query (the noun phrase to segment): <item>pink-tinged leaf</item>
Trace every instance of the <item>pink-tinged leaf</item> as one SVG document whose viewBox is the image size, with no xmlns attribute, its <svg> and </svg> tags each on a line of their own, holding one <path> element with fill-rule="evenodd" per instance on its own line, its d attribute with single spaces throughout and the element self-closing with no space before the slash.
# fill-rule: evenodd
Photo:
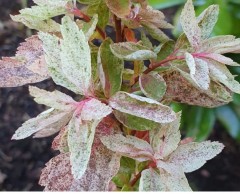
<svg viewBox="0 0 240 194">
<path fill-rule="evenodd" d="M 224 147 L 224 145 L 218 142 L 214 142 L 206 141 L 204 142 L 198 143 L 194 142 L 186 144 L 181 145 L 173 152 L 168 160 L 169 163 L 182 168 L 185 172 L 190 172 L 194 171 L 198 169 L 206 163 L 206 161 L 212 159 L 222 151 Z"/>
<path fill-rule="evenodd" d="M 72 173 L 75 179 L 80 179 L 86 171 L 88 163 L 90 158 L 91 150 L 94 138 L 96 128 L 99 122 L 99 120 L 89 121 L 83 122 L 80 116 L 78 115 L 73 115 L 73 116 L 67 128 L 68 130 L 68 143 L 70 154 L 71 152 L 70 157 L 72 169 Z"/>
<path fill-rule="evenodd" d="M 182 71 L 178 69 L 179 70 L 164 72 L 162 75 L 168 87 L 167 88 L 166 95 L 165 93 L 164 99 L 177 102 L 206 107 L 217 107 L 228 103 L 233 100 L 232 99 L 232 94 L 223 86 L 219 84 L 212 81 L 210 84 L 209 89 L 204 91 L 200 90 L 199 89 L 198 87 L 191 83 L 191 79 L 189 74 Z"/>
<path fill-rule="evenodd" d="M 54 139 L 52 143 L 52 149 L 57 150 L 58 150 L 62 153 L 66 153 L 70 151 L 69 150 L 67 139 L 68 130 L 66 128 L 68 127 L 63 127 L 60 131 L 59 133 Z"/>
<path fill-rule="evenodd" d="M 26 42 L 22 43 L 19 47 L 15 57 L 4 57 L 0 62 L 0 87 L 12 87 L 21 86 L 26 84 L 39 82 L 49 78 L 49 77 L 45 61 L 43 56 L 44 56 L 42 45 L 41 41 L 39 40 L 37 36 L 33 36 L 26 39 Z"/>
<path fill-rule="evenodd" d="M 97 120 L 101 120 L 112 112 L 112 108 L 108 106 L 96 99 L 92 99 L 88 101 L 84 104 L 84 105 L 81 112 L 81 119 L 87 121 Z"/>
<path fill-rule="evenodd" d="M 124 18 L 128 16 L 130 13 L 131 7 L 130 0 L 106 0 L 106 3 L 108 7 L 111 11 L 114 14 L 118 17 L 120 18 Z"/>
<path fill-rule="evenodd" d="M 160 129 L 155 129 L 150 131 L 150 143 L 155 153 L 154 155 L 155 159 L 162 159 L 166 157 L 171 153 L 177 148 L 179 143 L 181 139 L 181 136 L 179 128 L 180 127 L 181 113 L 178 113 L 177 115 L 177 119 L 174 121 L 170 123 L 166 124 L 162 124 Z"/>
<path fill-rule="evenodd" d="M 224 56 L 220 54 L 214 53 L 210 53 L 208 54 L 204 54 L 203 58 L 204 57 L 210 59 L 212 59 L 221 63 L 232 66 L 238 66 L 240 65 L 235 62 L 230 58 Z"/>
<path fill-rule="evenodd" d="M 210 76 L 212 79 L 222 83 L 223 84 L 227 87 L 232 91 L 236 93 L 240 93 L 240 86 L 239 82 L 234 79 L 234 77 L 225 65 L 222 64 L 215 61 L 209 60 L 208 59 L 208 63 L 210 72 Z"/>
<path fill-rule="evenodd" d="M 140 162 L 151 160 L 153 157 L 153 151 L 150 145 L 145 141 L 141 139 L 137 138 L 133 136 L 129 136 L 125 137 L 124 136 L 120 134 L 117 134 L 115 135 L 103 137 L 101 139 L 102 143 L 109 149 L 122 155 L 127 157 L 132 158 Z"/>
<path fill-rule="evenodd" d="M 42 173 L 40 177 L 39 184 L 45 187 L 44 190 L 47 191 L 69 191 L 71 186 L 74 181 L 74 179 L 71 173 L 71 167 L 69 157 L 69 153 L 65 153 L 67 154 L 60 154 L 57 156 L 53 158 L 47 163 L 46 162 L 46 166 L 42 171 Z"/>
<path fill-rule="evenodd" d="M 210 81 L 209 72 L 208 64 L 204 61 L 200 59 L 196 58 L 194 58 L 191 54 L 187 53 L 185 55 L 186 61 L 190 71 L 190 75 L 192 79 L 201 89 L 206 90 L 209 88 Z"/>
<path fill-rule="evenodd" d="M 217 23 L 219 11 L 219 6 L 217 5 L 211 5 L 197 18 L 199 27 L 201 28 L 202 37 L 201 37 L 203 40 L 208 38 L 210 36 L 213 29 L 216 23 Z"/>
<path fill-rule="evenodd" d="M 63 112 L 58 110 L 50 109 L 38 115 L 37 117 L 30 119 L 24 123 L 23 124 L 15 133 L 12 138 L 13 139 L 20 140 L 18 139 L 23 139 L 32 135 L 33 134 L 42 130 L 44 130 L 44 131 L 49 128 L 51 131 L 53 127 L 56 131 L 58 128 L 58 131 L 68 123 L 72 115 L 72 112 Z"/>
<path fill-rule="evenodd" d="M 165 191 L 165 183 L 162 182 L 160 174 L 153 169 L 151 168 L 142 171 L 140 180 L 139 185 L 139 190 L 140 192 L 147 191 L 152 191 L 150 192 L 157 191 Z"/>
<path fill-rule="evenodd" d="M 50 107 L 60 110 L 65 110 L 67 111 L 74 110 L 76 107 L 77 102 L 72 99 L 73 98 L 61 92 L 56 90 L 52 92 L 49 92 L 45 90 L 40 89 L 36 87 L 31 86 L 29 87 L 30 95 L 33 96 L 35 101 L 39 104 L 43 104 Z"/>
<path fill-rule="evenodd" d="M 109 101 L 109 105 L 113 108 L 121 112 L 125 113 L 139 117 L 160 123 L 168 123 L 173 121 L 176 117 L 175 113 L 167 106 L 163 105 L 160 103 L 154 100 L 147 98 L 124 92 L 117 92 Z"/>
<path fill-rule="evenodd" d="M 118 133 L 120 133 L 120 129 L 114 120 L 109 117 L 107 117 L 99 124 L 96 130 L 95 138 L 93 143 L 91 156 L 88 165 L 87 169 L 85 173 L 82 178 L 74 183 L 71 188 L 72 191 L 107 191 L 111 180 L 117 173 L 120 167 L 120 156 L 106 148 L 101 142 L 100 138 Z"/>
<path fill-rule="evenodd" d="M 185 5 L 180 17 L 180 20 L 183 30 L 192 46 L 196 48 L 200 45 L 201 41 L 201 30 L 199 26 L 198 25 L 197 18 L 196 20 L 194 8 L 192 0 L 188 0 Z"/>
</svg>

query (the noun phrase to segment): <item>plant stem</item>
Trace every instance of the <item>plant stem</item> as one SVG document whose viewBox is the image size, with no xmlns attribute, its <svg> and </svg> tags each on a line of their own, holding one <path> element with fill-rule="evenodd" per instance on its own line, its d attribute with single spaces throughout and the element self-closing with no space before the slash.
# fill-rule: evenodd
<svg viewBox="0 0 240 194">
<path fill-rule="evenodd" d="M 82 19 L 86 22 L 90 22 L 91 18 L 87 15 L 82 12 L 77 8 L 72 8 L 74 9 L 70 9 L 70 12 L 76 16 Z M 105 32 L 98 26 L 97 25 L 96 29 L 99 33 L 104 40 L 106 37 Z"/>
<path fill-rule="evenodd" d="M 116 43 L 117 43 L 124 41 L 122 39 L 122 29 L 121 20 L 119 18 L 118 19 L 116 15 L 113 16 L 115 24 L 116 36 Z"/>
<path fill-rule="evenodd" d="M 147 74 L 152 71 L 159 67 L 164 65 L 164 64 L 174 60 L 179 60 L 184 59 L 184 56 L 170 56 L 165 59 L 157 63 L 150 64 L 150 67 L 143 72 L 143 74 Z M 137 83 L 139 79 L 139 76 L 137 76 L 134 80 L 134 81 L 133 85 Z"/>
</svg>

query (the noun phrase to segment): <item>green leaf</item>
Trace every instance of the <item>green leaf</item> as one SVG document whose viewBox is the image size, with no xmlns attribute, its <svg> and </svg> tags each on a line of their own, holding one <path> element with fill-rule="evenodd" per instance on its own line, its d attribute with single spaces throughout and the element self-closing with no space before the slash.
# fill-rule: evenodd
<svg viewBox="0 0 240 194">
<path fill-rule="evenodd" d="M 61 49 L 59 43 L 60 39 L 57 37 L 56 36 L 45 33 L 40 32 L 39 34 L 39 38 L 41 39 L 43 43 L 43 47 L 45 54 L 45 58 L 47 65 L 48 71 L 54 82 L 58 85 L 60 85 L 78 94 L 80 93 L 81 95 L 81 92 L 74 84 L 70 82 L 63 72 L 62 69 L 61 56 L 60 58 Z"/>
<path fill-rule="evenodd" d="M 115 94 L 117 92 L 121 89 L 122 81 L 122 77 L 124 66 L 124 62 L 123 60 L 116 57 L 111 51 L 110 46 L 114 42 L 109 38 L 108 37 L 101 45 L 99 50 L 98 69 L 100 77 L 100 80 L 103 87 L 105 96 L 108 98 Z"/>
<path fill-rule="evenodd" d="M 49 92 L 38 88 L 33 86 L 31 86 L 29 87 L 30 95 L 33 96 L 35 101 L 39 104 L 43 104 L 50 107 L 60 110 L 65 110 L 67 111 L 72 110 L 77 107 L 77 102 L 72 99 L 73 98 L 61 92 L 56 90 L 52 92 Z"/>
<path fill-rule="evenodd" d="M 80 179 L 84 174 L 87 168 L 88 163 L 90 158 L 91 151 L 95 133 L 96 128 L 99 123 L 99 121 L 98 120 L 92 121 L 90 121 L 82 123 L 81 117 L 74 115 L 70 121 L 69 125 L 68 126 L 68 143 L 70 154 L 71 152 L 70 157 L 72 169 L 72 173 L 75 179 Z"/>
<path fill-rule="evenodd" d="M 128 16 L 130 14 L 131 4 L 130 5 L 130 0 L 106 0 L 106 3 L 108 7 L 111 11 L 114 14 L 118 17 L 120 18 L 124 18 Z"/>
<path fill-rule="evenodd" d="M 93 16 L 90 22 L 84 23 L 82 30 L 84 33 L 87 40 L 89 40 L 92 35 L 94 34 L 98 21 L 98 15 L 97 14 L 93 15 Z"/>
<path fill-rule="evenodd" d="M 70 17 L 66 16 L 62 19 L 61 31 L 63 38 L 61 41 L 61 51 L 60 56 L 61 54 L 62 68 L 63 72 L 71 82 L 75 84 L 78 88 L 81 94 L 87 95 L 89 93 L 89 89 L 91 84 L 91 51 L 83 31 L 78 29 L 78 27 L 74 21 L 72 21 Z"/>
<path fill-rule="evenodd" d="M 185 0 L 170 0 L 172 1 L 166 0 L 148 0 L 149 3 L 153 8 L 158 9 L 163 9 L 171 7 L 185 3 Z"/>
<path fill-rule="evenodd" d="M 218 108 L 217 107 L 216 114 L 217 118 L 222 124 L 226 129 L 230 135 L 232 137 L 236 139 L 240 139 L 240 124 L 239 119 L 237 115 L 231 107 L 227 106 L 223 106 Z"/>
<path fill-rule="evenodd" d="M 123 124 L 125 126 L 130 129 L 132 129 L 140 131 L 151 130 L 157 128 L 159 125 L 160 124 L 153 121 L 146 119 L 142 118 L 129 114 L 114 110 L 114 114 L 117 120 Z"/>
<path fill-rule="evenodd" d="M 139 191 L 141 192 L 146 191 L 152 191 L 150 192 L 157 191 L 164 191 L 164 184 L 161 179 L 160 175 L 154 169 L 150 168 L 143 171 L 142 170 L 139 186 Z"/>
<path fill-rule="evenodd" d="M 88 4 L 90 4 L 87 9 L 87 14 L 91 15 L 92 17 L 95 13 L 96 14 L 99 16 L 98 25 L 100 28 L 105 29 L 105 28 L 109 21 L 110 13 L 108 8 L 105 2 L 105 0 L 92 0 L 94 1 L 90 1 L 92 2 Z"/>
<path fill-rule="evenodd" d="M 124 184 L 121 190 L 122 191 L 135 191 L 133 190 L 135 189 L 130 186 L 125 184 L 125 186 Z"/>
<path fill-rule="evenodd" d="M 141 44 L 141 43 L 126 42 L 124 43 L 117 43 L 113 44 L 110 46 L 111 50 L 115 56 L 119 57 L 118 58 L 130 61 L 141 60 L 146 60 L 150 59 L 157 58 L 157 55 L 152 51 L 148 48 L 142 45 Z"/>
<path fill-rule="evenodd" d="M 109 102 L 109 105 L 113 108 L 121 112 L 133 115 L 139 117 L 143 118 L 160 123 L 168 123 L 173 121 L 176 117 L 175 113 L 167 106 L 163 105 L 160 103 L 154 100 L 152 100 L 148 98 L 141 97 L 133 94 L 129 94 L 125 92 L 119 92 L 111 98 Z"/>
<path fill-rule="evenodd" d="M 71 111 L 69 112 L 66 111 L 64 112 L 57 110 L 55 110 L 52 108 L 45 111 L 43 112 L 36 117 L 29 120 L 22 124 L 22 126 L 15 131 L 15 133 L 12 138 L 13 139 L 20 140 L 18 139 L 23 139 L 30 136 L 35 133 L 45 129 L 53 130 L 55 134 L 58 131 L 68 123 L 71 117 L 72 113 Z"/>
<path fill-rule="evenodd" d="M 160 50 L 157 54 L 157 61 L 161 61 L 165 59 L 171 54 L 172 54 L 174 50 L 175 42 L 173 41 L 169 41 L 167 42 L 166 42 L 160 46 Z"/>
<path fill-rule="evenodd" d="M 142 74 L 139 78 L 139 83 L 141 90 L 144 94 L 146 97 L 151 98 L 157 101 L 160 101 L 163 97 L 166 91 L 167 86 L 166 85 L 165 80 L 156 72 L 151 72 L 153 73 L 146 74 Z"/>
<path fill-rule="evenodd" d="M 183 10 L 182 11 L 180 18 L 180 20 L 183 30 L 192 46 L 194 47 L 198 47 L 200 45 L 201 41 L 201 30 L 196 19 L 195 14 L 194 7 L 192 1 L 193 0 L 188 0 L 185 5 Z"/>
</svg>

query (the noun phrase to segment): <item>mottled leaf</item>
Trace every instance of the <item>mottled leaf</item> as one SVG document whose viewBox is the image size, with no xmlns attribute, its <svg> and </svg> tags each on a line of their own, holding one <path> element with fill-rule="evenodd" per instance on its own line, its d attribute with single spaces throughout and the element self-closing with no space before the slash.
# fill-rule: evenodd
<svg viewBox="0 0 240 194">
<path fill-rule="evenodd" d="M 142 171 L 140 180 L 139 185 L 139 191 L 141 192 L 146 191 L 152 191 L 150 192 L 157 191 L 164 191 L 165 186 L 163 185 L 166 183 L 162 182 L 161 177 L 158 172 L 151 168 L 150 168 L 143 171 Z"/>
<path fill-rule="evenodd" d="M 99 50 L 98 65 L 98 71 L 100 76 L 100 80 L 103 88 L 104 89 L 104 93 L 107 98 L 111 97 L 113 95 L 121 89 L 122 81 L 122 77 L 124 66 L 124 61 L 115 56 L 111 51 L 110 46 L 112 44 L 113 44 L 112 40 L 108 37 L 101 45 Z"/>
<path fill-rule="evenodd" d="M 84 23 L 82 30 L 84 33 L 87 40 L 89 40 L 92 35 L 94 34 L 98 21 L 98 15 L 97 14 L 93 15 L 93 16 L 90 22 Z"/>
<path fill-rule="evenodd" d="M 62 110 L 72 110 L 77 107 L 77 102 L 72 99 L 73 98 L 61 92 L 56 90 L 52 92 L 49 92 L 45 90 L 40 89 L 36 87 L 31 86 L 29 87 L 30 95 L 33 96 L 35 101 L 39 104 L 43 104 L 47 106 L 51 107 L 55 109 Z"/>
<path fill-rule="evenodd" d="M 61 40 L 61 51 L 63 51 L 59 54 L 61 55 L 62 67 L 63 72 L 71 82 L 75 84 L 78 87 L 82 94 L 88 94 L 90 85 L 91 83 L 91 61 L 90 48 L 82 30 L 79 30 L 78 27 L 74 21 L 72 21 L 70 17 L 66 16 L 62 19 L 61 31 L 63 36 L 63 40 Z"/>
<path fill-rule="evenodd" d="M 219 6 L 217 5 L 212 5 L 207 8 L 204 12 L 203 11 L 199 17 L 198 15 L 197 21 L 198 19 L 198 24 L 201 29 L 202 37 L 201 37 L 203 40 L 208 38 L 210 35 L 216 23 L 217 23 L 219 11 Z"/>
<path fill-rule="evenodd" d="M 125 43 L 117 43 L 110 45 L 111 50 L 115 56 L 116 56 L 121 59 L 132 61 L 139 60 L 146 60 L 156 58 L 157 56 L 155 53 L 148 48 L 144 46 L 139 43 L 127 42 L 123 42 Z"/>
<path fill-rule="evenodd" d="M 209 88 L 210 81 L 209 72 L 208 64 L 203 60 L 196 58 L 194 58 L 191 54 L 187 53 L 186 52 L 185 56 L 187 64 L 190 70 L 190 75 L 193 80 L 201 89 L 206 90 Z"/>
<path fill-rule="evenodd" d="M 49 76 L 44 58 L 44 55 L 41 41 L 39 40 L 37 36 L 32 36 L 26 39 L 26 42 L 21 43 L 19 47 L 15 57 L 4 57 L 0 62 L 0 87 L 12 87 L 21 86 L 26 84 L 39 82 L 49 78 Z"/>
<path fill-rule="evenodd" d="M 181 145 L 173 152 L 168 160 L 169 163 L 175 164 L 175 165 L 183 168 L 184 172 L 191 172 L 196 170 L 202 166 L 206 163 L 206 161 L 211 159 L 220 153 L 224 147 L 224 145 L 218 142 L 214 142 L 206 141 L 204 142 L 198 143 L 194 142 L 186 144 Z"/>
<path fill-rule="evenodd" d="M 133 115 L 139 117 L 143 118 L 160 123 L 168 123 L 174 120 L 175 120 L 176 116 L 174 112 L 167 106 L 163 105 L 160 103 L 154 100 L 147 98 L 139 96 L 133 94 L 129 94 L 125 92 L 119 92 L 111 98 L 109 102 L 109 105 L 113 108 L 121 112 Z"/>
<path fill-rule="evenodd" d="M 58 150 L 62 153 L 66 153 L 70 151 L 69 150 L 67 139 L 68 133 L 67 127 L 65 127 L 61 129 L 59 133 L 54 139 L 52 143 L 52 149 L 57 150 Z"/>
<path fill-rule="evenodd" d="M 109 149 L 122 155 L 127 157 L 132 158 L 140 162 L 146 161 L 151 159 L 153 155 L 153 151 L 150 145 L 145 141 L 141 139 L 137 138 L 133 136 L 129 136 L 125 137 L 123 135 L 117 134 L 115 135 L 114 135 L 103 137 L 101 139 L 102 143 Z"/>
<path fill-rule="evenodd" d="M 198 47 L 200 45 L 201 39 L 201 30 L 198 24 L 197 20 L 195 16 L 194 6 L 193 5 L 192 0 L 188 0 L 185 5 L 180 17 L 180 20 L 183 30 L 192 46 L 194 47 Z"/>
<path fill-rule="evenodd" d="M 154 72 L 152 73 L 146 74 L 142 74 L 139 78 L 139 83 L 141 90 L 144 94 L 146 97 L 151 98 L 157 101 L 160 101 L 164 95 L 166 91 L 166 86 L 167 88 L 165 81 L 158 73 Z"/>
<path fill-rule="evenodd" d="M 157 159 L 162 159 L 166 157 L 171 153 L 177 148 L 179 143 L 181 139 L 181 136 L 179 128 L 180 127 L 181 113 L 178 113 L 177 115 L 177 119 L 174 121 L 168 124 L 162 124 L 160 128 L 156 129 L 150 131 L 150 143 L 153 148 L 155 155 L 154 157 Z"/>
<path fill-rule="evenodd" d="M 72 113 L 73 112 L 66 112 L 68 111 L 62 112 L 58 110 L 50 109 L 38 115 L 37 117 L 30 119 L 24 123 L 23 124 L 20 128 L 19 127 L 13 136 L 12 139 L 23 139 L 30 136 L 35 133 L 44 129 L 49 128 L 53 128 L 57 130 L 58 129 L 59 130 L 67 124 L 71 117 Z"/>
<path fill-rule="evenodd" d="M 81 119 L 85 121 L 100 120 L 101 120 L 112 112 L 112 108 L 108 106 L 103 103 L 102 104 L 99 100 L 93 99 L 90 100 L 84 103 L 81 113 Z"/>
<path fill-rule="evenodd" d="M 207 58 L 212 59 L 221 63 L 228 65 L 234 66 L 238 66 L 240 65 L 235 62 L 230 58 L 224 56 L 220 54 L 215 53 L 211 53 L 209 54 L 204 54 L 204 57 Z"/>
</svg>

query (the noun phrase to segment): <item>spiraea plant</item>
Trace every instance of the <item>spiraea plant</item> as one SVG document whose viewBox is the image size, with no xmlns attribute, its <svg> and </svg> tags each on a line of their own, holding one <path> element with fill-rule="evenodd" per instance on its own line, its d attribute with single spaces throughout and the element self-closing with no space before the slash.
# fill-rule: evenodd
<svg viewBox="0 0 240 194">
<path fill-rule="evenodd" d="M 175 113 L 170 107 L 172 101 L 211 108 L 230 103 L 233 93 L 240 93 L 240 86 L 228 69 L 226 65 L 239 66 L 235 61 L 223 55 L 227 53 L 240 53 L 240 40 L 231 35 L 211 37 L 211 32 L 217 21 L 219 9 L 217 5 L 210 6 L 203 13 L 196 17 L 192 0 L 187 0 L 180 17 L 181 25 L 184 33 L 175 41 L 169 38 L 161 29 L 173 29 L 172 25 L 167 22 L 163 13 L 150 7 L 146 0 L 80 0 L 76 1 L 68 0 L 34 0 L 35 6 L 21 10 L 19 15 L 11 16 L 14 21 L 21 22 L 29 28 L 40 32 L 30 37 L 19 47 L 15 57 L 5 57 L 0 62 L 0 87 L 14 87 L 37 82 L 50 78 L 57 84 L 75 93 L 77 97 L 72 97 L 59 91 L 46 91 L 29 85 L 29 90 L 35 101 L 51 108 L 25 122 L 15 133 L 12 138 L 18 140 L 32 135 L 36 138 L 46 137 L 58 133 L 52 143 L 52 148 L 59 151 L 59 155 L 51 159 L 42 171 L 39 183 L 48 191 L 191 191 L 190 187 L 184 173 L 189 173 L 199 168 L 222 151 L 224 146 L 218 142 L 194 142 L 189 138 L 181 140 L 180 129 L 181 112 Z M 153 45 L 149 37 L 156 40 L 159 44 Z M 115 34 L 110 36 L 108 29 L 112 30 Z M 62 20 L 56 23 L 56 16 Z"/>
</svg>

